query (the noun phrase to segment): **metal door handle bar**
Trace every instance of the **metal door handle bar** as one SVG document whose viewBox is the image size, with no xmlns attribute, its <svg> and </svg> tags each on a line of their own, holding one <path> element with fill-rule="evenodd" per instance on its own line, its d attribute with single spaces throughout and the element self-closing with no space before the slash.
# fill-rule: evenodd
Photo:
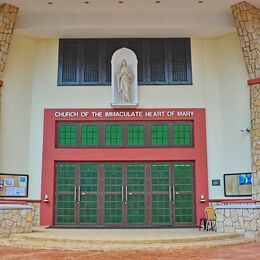
<svg viewBox="0 0 260 260">
<path fill-rule="evenodd" d="M 75 186 L 74 189 L 74 200 L 76 203 L 77 199 L 77 186 Z"/>
<path fill-rule="evenodd" d="M 124 197 L 123 192 L 124 190 L 122 185 L 121 192 L 121 201 L 123 202 L 124 201 Z"/>
<path fill-rule="evenodd" d="M 128 196 L 127 185 L 126 188 L 126 203 L 128 200 Z"/>
<path fill-rule="evenodd" d="M 78 202 L 82 201 L 81 200 L 81 191 L 80 193 L 81 188 L 82 187 L 78 186 Z"/>
<path fill-rule="evenodd" d="M 175 193 L 176 195 L 175 190 L 175 186 L 172 186 L 172 192 L 173 196 L 172 201 L 175 202 L 176 198 Z"/>
<path fill-rule="evenodd" d="M 169 201 L 172 201 L 171 186 L 170 185 L 169 188 Z"/>
</svg>

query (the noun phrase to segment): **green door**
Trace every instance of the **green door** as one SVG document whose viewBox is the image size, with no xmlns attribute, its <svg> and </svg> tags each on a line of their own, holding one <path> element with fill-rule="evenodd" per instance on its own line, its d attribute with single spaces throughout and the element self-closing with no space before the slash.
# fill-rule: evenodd
<svg viewBox="0 0 260 260">
<path fill-rule="evenodd" d="M 105 226 L 106 225 L 118 225 L 123 224 L 123 209 L 124 205 L 123 200 L 124 202 L 123 193 L 123 169 L 122 164 L 105 164 L 104 167 L 104 177 L 103 175 L 104 181 L 104 217 L 103 217 Z"/>
<path fill-rule="evenodd" d="M 127 163 L 71 163 L 61 162 L 56 164 L 56 180 L 55 225 L 88 226 L 113 226 L 128 227 L 135 226 L 139 227 L 160 226 L 195 226 L 194 181 L 194 164 L 190 162 L 181 161 L 183 162 L 155 162 L 143 163 L 139 162 Z"/>
<path fill-rule="evenodd" d="M 125 198 L 127 209 L 127 223 L 130 225 L 144 225 L 146 222 L 146 212 L 145 189 L 145 165 L 143 164 L 127 164 L 127 175 L 126 194 L 126 198 Z"/>
<path fill-rule="evenodd" d="M 151 166 L 151 223 L 153 225 L 170 225 L 172 222 L 172 217 L 170 189 L 171 176 L 170 175 L 170 167 L 168 163 L 152 163 Z"/>
<path fill-rule="evenodd" d="M 98 164 L 80 164 L 80 173 L 78 190 L 79 212 L 79 224 L 83 225 L 84 224 L 98 224 L 99 221 L 98 216 L 98 168 L 99 170 Z"/>
<path fill-rule="evenodd" d="M 188 225 L 195 224 L 195 209 L 194 202 L 193 171 L 194 173 L 193 167 L 193 163 L 181 162 L 177 163 L 174 163 L 173 169 L 174 173 L 173 199 L 174 205 L 174 210 L 175 220 L 174 218 L 175 225 Z"/>
<path fill-rule="evenodd" d="M 76 224 L 77 203 L 75 194 L 76 180 L 76 164 L 70 163 L 57 163 L 56 184 L 56 205 L 55 224 L 64 225 L 71 225 Z"/>
<path fill-rule="evenodd" d="M 174 163 L 163 163 L 151 164 L 151 225 L 161 225 L 184 226 L 191 226 L 195 224 L 195 217 L 194 194 L 193 179 L 194 165 L 190 162 L 176 162 Z"/>
</svg>

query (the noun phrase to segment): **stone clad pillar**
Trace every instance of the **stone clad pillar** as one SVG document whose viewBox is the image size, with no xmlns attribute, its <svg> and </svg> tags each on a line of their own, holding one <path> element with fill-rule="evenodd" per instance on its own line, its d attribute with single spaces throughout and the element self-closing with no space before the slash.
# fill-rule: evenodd
<svg viewBox="0 0 260 260">
<path fill-rule="evenodd" d="M 18 8 L 7 4 L 4 4 L 0 6 L 0 73 L 2 74 L 4 71 L 7 59 L 9 47 L 10 47 L 13 32 L 17 16 L 18 10 Z M 0 79 L 2 80 L 2 76 Z"/>
<path fill-rule="evenodd" d="M 240 39 L 241 47 L 242 48 L 248 72 L 249 78 L 248 83 L 250 87 L 250 97 L 251 119 L 251 139 L 252 161 L 253 183 L 253 199 L 260 199 L 260 9 L 259 9 L 244 1 L 239 3 L 232 6 L 231 7 L 237 31 Z"/>
<path fill-rule="evenodd" d="M 17 16 L 18 11 L 17 7 L 6 4 L 2 4 L 1 6 L 0 4 L 0 117 L 1 115 L 1 88 L 3 85 L 3 81 L 4 71 L 6 64 L 8 55 L 8 51 L 10 46 L 14 28 Z"/>
</svg>

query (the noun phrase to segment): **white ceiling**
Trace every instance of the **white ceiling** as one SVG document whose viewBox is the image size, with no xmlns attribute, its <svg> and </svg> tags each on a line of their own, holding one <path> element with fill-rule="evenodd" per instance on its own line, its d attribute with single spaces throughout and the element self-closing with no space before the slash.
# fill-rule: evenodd
<svg viewBox="0 0 260 260">
<path fill-rule="evenodd" d="M 50 38 L 61 37 L 164 37 L 184 36 L 203 37 L 212 37 L 222 35 L 230 32 L 234 30 L 234 26 L 230 6 L 240 1 L 238 0 L 204 0 L 202 4 L 198 4 L 198 0 L 161 0 L 159 4 L 155 3 L 155 0 L 123 0 L 124 3 L 120 4 L 117 0 L 89 0 L 89 4 L 84 4 L 85 0 L 0 0 L 0 3 L 7 3 L 19 7 L 19 13 L 16 28 L 18 32 L 36 37 L 46 37 Z M 260 8 L 260 0 L 248 0 L 248 2 Z M 54 2 L 50 6 L 48 2 Z"/>
</svg>

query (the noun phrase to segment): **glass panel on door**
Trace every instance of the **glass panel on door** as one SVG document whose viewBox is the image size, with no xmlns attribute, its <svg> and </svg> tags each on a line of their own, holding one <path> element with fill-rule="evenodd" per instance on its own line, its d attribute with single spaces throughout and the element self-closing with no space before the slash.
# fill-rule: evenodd
<svg viewBox="0 0 260 260">
<path fill-rule="evenodd" d="M 57 185 L 56 206 L 56 223 L 59 224 L 74 224 L 75 222 L 75 211 L 76 203 L 75 199 L 76 171 L 76 165 L 74 164 L 58 164 L 57 167 L 57 182 L 56 180 Z"/>
<path fill-rule="evenodd" d="M 127 213 L 127 223 L 130 224 L 144 224 L 145 222 L 145 191 L 144 187 L 145 173 L 145 169 L 143 164 L 128 164 L 127 167 L 127 186 L 126 191 Z"/>
<path fill-rule="evenodd" d="M 193 164 L 189 163 L 180 163 L 174 165 L 174 173 L 175 195 L 175 220 L 176 224 L 189 224 L 193 222 L 193 168 Z"/>
<path fill-rule="evenodd" d="M 105 164 L 104 181 L 104 223 L 107 224 L 121 224 L 123 220 L 123 213 L 122 215 L 123 207 L 123 180 L 122 165 L 120 164 Z"/>
<path fill-rule="evenodd" d="M 169 192 L 170 182 L 169 169 L 169 165 L 167 164 L 152 164 L 151 168 L 152 170 L 151 174 L 152 186 L 152 223 L 155 224 L 170 224 L 171 222 L 170 205 Z"/>
<path fill-rule="evenodd" d="M 82 224 L 97 224 L 98 222 L 98 187 L 98 165 L 93 164 L 89 165 L 90 164 L 81 164 L 80 167 L 80 184 L 78 190 L 80 206 L 80 210 L 79 223 Z"/>
</svg>

